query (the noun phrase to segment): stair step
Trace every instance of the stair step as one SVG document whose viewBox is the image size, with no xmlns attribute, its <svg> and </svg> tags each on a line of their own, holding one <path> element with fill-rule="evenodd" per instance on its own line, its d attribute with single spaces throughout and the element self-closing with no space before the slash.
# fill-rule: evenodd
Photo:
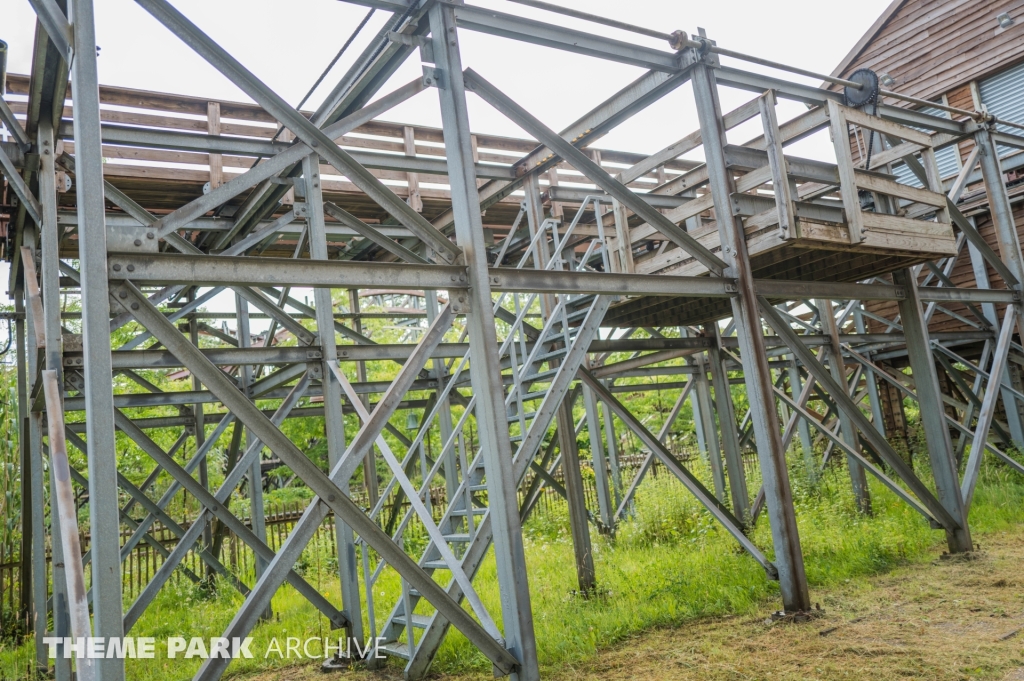
<svg viewBox="0 0 1024 681">
<path fill-rule="evenodd" d="M 414 628 L 423 629 L 428 628 L 432 620 L 431 616 L 416 614 L 412 614 L 412 624 Z M 392 620 L 394 624 L 405 627 L 407 624 L 404 614 L 396 617 Z"/>
<path fill-rule="evenodd" d="M 538 355 L 535 359 L 537 362 L 541 362 L 558 357 L 563 357 L 566 353 L 565 348 L 559 348 L 559 349 L 546 353 Z"/>
<path fill-rule="evenodd" d="M 470 535 L 465 533 L 459 533 L 453 534 L 445 535 L 445 539 L 449 542 L 454 543 L 469 543 L 471 539 Z"/>
<path fill-rule="evenodd" d="M 450 570 L 449 566 L 445 561 L 441 560 L 430 560 L 423 563 L 422 566 L 425 569 L 431 569 L 438 570 L 436 569 Z"/>
<path fill-rule="evenodd" d="M 406 643 L 396 642 L 391 642 L 378 647 L 378 651 L 388 655 L 408 660 L 412 658 L 409 653 L 409 648 Z"/>
<path fill-rule="evenodd" d="M 518 414 L 507 416 L 507 422 L 511 423 L 518 422 L 520 417 L 521 416 Z M 523 421 L 528 421 L 536 416 L 536 412 L 529 412 L 522 415 Z"/>
<path fill-rule="evenodd" d="M 464 509 L 451 510 L 450 515 L 455 516 L 463 516 L 467 515 L 467 511 Z M 487 509 L 481 508 L 473 508 L 473 516 L 484 515 L 487 511 Z"/>
<path fill-rule="evenodd" d="M 470 492 L 487 491 L 488 488 L 486 484 L 479 484 L 477 485 L 470 485 L 469 488 Z"/>
<path fill-rule="evenodd" d="M 546 371 L 521 377 L 521 383 L 525 384 L 542 381 L 554 376 L 558 370 L 556 369 L 550 369 Z"/>
</svg>

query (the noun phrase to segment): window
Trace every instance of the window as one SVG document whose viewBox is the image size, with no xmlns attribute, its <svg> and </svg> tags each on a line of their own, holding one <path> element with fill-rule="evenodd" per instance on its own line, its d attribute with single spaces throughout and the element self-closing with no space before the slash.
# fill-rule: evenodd
<svg viewBox="0 0 1024 681">
<path fill-rule="evenodd" d="M 1019 124 L 1024 124 L 1024 64 L 1020 64 L 979 82 L 979 94 L 988 111 L 998 118 Z M 999 156 L 1003 157 L 1017 150 L 1008 147 L 998 146 Z M 1021 134 L 1019 129 L 999 125 L 999 130 L 1017 135 Z"/>
<path fill-rule="evenodd" d="M 956 145 L 950 145 L 935 152 L 940 177 L 945 178 L 958 174 L 960 169 L 959 152 Z M 905 164 L 900 163 L 898 166 L 894 166 L 893 173 L 901 183 L 921 188 L 923 184 Z M 952 118 L 948 112 L 932 107 L 925 107 L 918 110 L 922 113 L 947 118 Z"/>
</svg>

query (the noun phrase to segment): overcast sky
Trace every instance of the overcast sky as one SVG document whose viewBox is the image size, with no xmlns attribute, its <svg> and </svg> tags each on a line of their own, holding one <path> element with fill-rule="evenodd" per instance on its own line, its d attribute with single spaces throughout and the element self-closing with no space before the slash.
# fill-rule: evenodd
<svg viewBox="0 0 1024 681">
<path fill-rule="evenodd" d="M 822 73 L 830 73 L 891 0 L 860 0 L 856 12 L 840 11 L 836 3 L 813 0 L 720 0 L 714 3 L 673 0 L 556 0 L 560 4 L 669 33 L 679 29 L 694 34 L 700 26 L 721 46 Z M 173 0 L 174 5 L 291 104 L 297 104 L 368 10 L 336 0 Z M 460 34 L 464 65 L 469 65 L 554 129 L 561 129 L 643 73 L 639 68 L 462 30 Z M 131 0 L 96 0 L 100 82 L 104 84 L 241 101 L 251 100 Z M 597 143 L 598 147 L 653 153 L 699 127 L 688 87 L 683 87 L 629 120 Z M 0 0 L 0 38 L 9 44 L 8 72 L 30 72 L 35 18 L 28 0 Z M 500 0 L 479 0 L 474 4 L 660 48 L 668 48 L 660 41 Z M 377 10 L 365 29 L 304 108 L 315 108 L 390 14 Z M 428 90 L 382 117 L 388 120 L 440 126 L 436 92 Z M 525 137 L 522 131 L 472 94 L 468 100 L 473 131 Z M 380 92 L 384 93 L 421 75 L 421 67 L 415 53 Z M 829 157 L 827 138 L 801 142 L 790 151 L 798 156 Z M 722 107 L 727 111 L 750 99 L 752 94 L 721 90 Z M 803 105 L 783 103 L 778 114 L 782 120 L 800 111 Z M 734 142 L 741 142 L 757 132 L 738 129 Z M 787 75 L 790 79 L 817 85 L 815 80 Z M 745 63 L 745 69 L 773 72 Z"/>
</svg>

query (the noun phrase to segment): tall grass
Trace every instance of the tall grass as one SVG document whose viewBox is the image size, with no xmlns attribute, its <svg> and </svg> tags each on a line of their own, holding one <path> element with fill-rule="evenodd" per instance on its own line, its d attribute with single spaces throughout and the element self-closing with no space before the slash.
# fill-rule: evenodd
<svg viewBox="0 0 1024 681">
<path fill-rule="evenodd" d="M 779 589 L 727 533 L 718 527 L 676 480 L 664 474 L 646 481 L 639 490 L 634 517 L 623 525 L 614 539 L 592 534 L 600 593 L 587 600 L 576 595 L 576 579 L 564 505 L 530 521 L 526 528 L 526 551 L 540 661 L 547 671 L 579 661 L 608 646 L 653 627 L 678 625 L 702 617 L 749 613 L 775 605 Z M 880 485 L 872 484 L 874 512 L 870 517 L 857 514 L 844 469 L 831 469 L 815 488 L 795 476 L 794 485 L 799 528 L 808 577 L 813 590 L 930 557 L 943 543 L 942 533 L 929 528 L 924 519 Z M 211 595 L 182 580 L 163 590 L 131 634 L 158 638 L 158 660 L 128 660 L 128 677 L 154 681 L 188 678 L 198 669 L 198 660 L 166 659 L 162 640 L 168 636 L 220 636 L 242 599 L 226 585 Z M 326 623 L 294 590 L 285 586 L 273 600 L 274 618 L 256 628 L 252 649 L 257 659 L 233 662 L 230 674 L 242 674 L 303 662 L 264 656 L 272 638 L 332 636 Z M 986 462 L 970 519 L 975 537 L 1019 526 L 1024 506 L 1024 480 L 998 464 Z M 489 669 L 488 662 L 455 630 L 443 643 L 433 669 L 443 672 Z M 306 578 L 334 602 L 339 602 L 338 580 L 325 543 L 310 546 L 300 563 Z M 31 656 L 30 643 L 0 652 L 0 679 L 22 678 Z M 487 558 L 476 581 L 480 597 L 491 612 L 501 613 L 493 556 Z M 377 622 L 382 622 L 399 591 L 397 575 L 388 570 L 376 586 Z M 751 535 L 771 556 L 769 529 L 763 518 Z"/>
</svg>

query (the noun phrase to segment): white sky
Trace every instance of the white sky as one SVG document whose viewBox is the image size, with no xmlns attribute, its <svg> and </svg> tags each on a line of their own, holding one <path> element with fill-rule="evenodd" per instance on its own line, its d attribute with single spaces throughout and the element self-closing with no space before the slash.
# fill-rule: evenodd
<svg viewBox="0 0 1024 681">
<path fill-rule="evenodd" d="M 853 13 L 848 3 L 817 0 L 723 0 L 697 3 L 678 0 L 555 0 L 559 4 L 667 32 L 705 28 L 709 37 L 724 47 L 821 73 L 830 73 L 891 0 L 861 0 Z M 284 3 L 262 0 L 173 0 L 175 6 L 285 99 L 296 105 L 368 10 L 363 7 L 332 0 L 302 0 Z M 461 30 L 460 37 L 464 65 L 472 67 L 553 129 L 562 129 L 644 72 L 639 68 Z M 95 0 L 101 84 L 241 101 L 251 100 L 131 0 Z M 597 143 L 597 147 L 653 153 L 698 128 L 689 88 L 685 85 L 626 122 Z M 36 16 L 27 0 L 0 0 L 0 38 L 9 44 L 8 72 L 29 73 Z M 500 0 L 477 0 L 473 4 L 664 49 L 668 47 L 659 41 Z M 379 10 L 304 108 L 315 108 L 391 14 Z M 429 90 L 387 113 L 383 119 L 440 126 L 436 92 Z M 471 126 L 477 132 L 518 136 L 527 135 L 476 96 L 469 96 Z M 421 68 L 415 52 L 382 90 L 383 94 L 420 76 Z M 804 140 L 790 149 L 795 155 L 830 158 L 828 138 Z M 727 111 L 749 100 L 753 94 L 721 90 L 722 108 Z M 803 110 L 802 104 L 781 103 L 778 117 L 783 120 Z M 740 128 L 731 141 L 742 142 L 758 133 Z M 742 64 L 748 70 L 779 74 L 754 65 Z M 817 81 L 788 75 L 791 80 L 817 85 Z M 7 266 L 0 266 L 0 282 L 7 283 Z M 726 58 L 722 63 L 740 65 Z"/>
</svg>

